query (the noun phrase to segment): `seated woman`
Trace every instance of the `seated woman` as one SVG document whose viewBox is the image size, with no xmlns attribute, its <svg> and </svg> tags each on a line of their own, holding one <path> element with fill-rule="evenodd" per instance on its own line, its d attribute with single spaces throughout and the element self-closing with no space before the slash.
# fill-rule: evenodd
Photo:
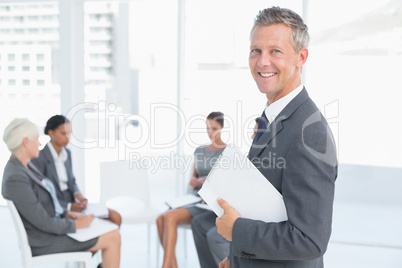
<svg viewBox="0 0 402 268">
<path fill-rule="evenodd" d="M 66 147 L 69 142 L 71 131 L 71 125 L 69 120 L 65 117 L 61 115 L 55 115 L 48 120 L 44 130 L 45 134 L 50 136 L 51 139 L 45 147 L 40 152 L 38 158 L 32 160 L 32 162 L 44 176 L 51 180 L 55 187 L 58 199 L 63 207 L 69 210 L 80 212 L 86 208 L 88 200 L 80 193 L 73 174 L 72 167 L 71 152 Z M 116 211 L 109 209 L 109 216 L 107 219 L 120 226 L 122 220 L 120 214 Z"/>
<path fill-rule="evenodd" d="M 208 115 L 206 122 L 207 124 L 207 132 L 211 142 L 210 144 L 198 147 L 194 152 L 195 158 L 195 166 L 193 176 L 190 182 L 190 186 L 194 191 L 194 195 L 200 189 L 207 176 L 217 159 L 224 149 L 226 145 L 221 139 L 221 131 L 224 125 L 223 113 L 219 112 L 213 112 Z M 194 216 L 206 211 L 194 206 L 189 206 L 191 207 L 180 208 L 168 211 L 157 218 L 157 225 L 159 237 L 164 250 L 164 258 L 162 267 L 169 268 L 178 266 L 175 254 L 175 249 L 177 238 L 177 226 L 180 224 L 189 224 Z"/>
<path fill-rule="evenodd" d="M 36 125 L 26 119 L 14 119 L 5 129 L 3 139 L 12 154 L 4 169 L 2 185 L 2 194 L 4 198 L 13 201 L 20 215 L 27 233 L 29 243 L 33 256 L 54 253 L 81 251 L 89 251 L 93 253 L 102 249 L 103 268 L 114 268 L 119 267 L 120 259 L 120 248 L 121 242 L 120 233 L 116 230 L 84 242 L 78 242 L 65 234 L 74 233 L 76 229 L 88 227 L 94 218 L 93 214 L 85 216 L 80 213 L 65 210 L 58 201 L 53 183 L 39 172 L 37 168 L 29 161 L 39 156 L 38 130 Z"/>
</svg>

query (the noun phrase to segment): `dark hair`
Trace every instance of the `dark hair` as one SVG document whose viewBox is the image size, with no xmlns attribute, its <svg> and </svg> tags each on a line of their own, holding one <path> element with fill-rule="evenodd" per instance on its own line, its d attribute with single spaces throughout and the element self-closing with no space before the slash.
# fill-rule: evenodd
<svg viewBox="0 0 402 268">
<path fill-rule="evenodd" d="M 258 117 L 254 119 L 256 120 L 255 121 L 257 125 L 258 125 L 261 118 L 262 117 Z"/>
<path fill-rule="evenodd" d="M 207 116 L 207 120 L 212 120 L 216 122 L 223 128 L 224 126 L 224 115 L 223 113 L 218 111 L 219 112 L 212 112 Z"/>
<path fill-rule="evenodd" d="M 53 130 L 57 129 L 60 125 L 67 123 L 71 123 L 70 122 L 65 116 L 61 115 L 53 115 L 47 122 L 44 131 L 45 134 L 48 135 L 49 130 Z"/>
</svg>

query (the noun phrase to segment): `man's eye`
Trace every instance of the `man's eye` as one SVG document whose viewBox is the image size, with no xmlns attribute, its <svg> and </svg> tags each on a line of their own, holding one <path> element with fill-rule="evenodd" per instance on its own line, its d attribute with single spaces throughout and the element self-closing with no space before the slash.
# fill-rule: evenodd
<svg viewBox="0 0 402 268">
<path fill-rule="evenodd" d="M 275 53 L 280 53 L 280 51 L 278 50 L 273 50 L 273 53 L 277 54 Z"/>
<path fill-rule="evenodd" d="M 260 50 L 258 49 L 254 49 L 250 51 L 253 53 L 260 53 Z"/>
</svg>

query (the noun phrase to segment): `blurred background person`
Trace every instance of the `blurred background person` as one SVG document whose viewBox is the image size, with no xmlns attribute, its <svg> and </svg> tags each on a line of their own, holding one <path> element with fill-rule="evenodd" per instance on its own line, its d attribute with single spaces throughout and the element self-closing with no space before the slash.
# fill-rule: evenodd
<svg viewBox="0 0 402 268">
<path fill-rule="evenodd" d="M 70 121 L 62 115 L 53 115 L 47 122 L 43 133 L 50 136 L 50 140 L 40 152 L 38 158 L 32 160 L 32 162 L 44 176 L 50 179 L 53 183 L 55 187 L 57 196 L 62 206 L 70 210 L 80 212 L 87 208 L 88 201 L 79 190 L 72 169 L 72 160 L 70 150 L 66 148 L 69 142 L 70 136 L 72 131 Z M 109 209 L 109 217 L 107 219 L 120 226 L 122 221 L 120 214 L 116 211 Z"/>
<path fill-rule="evenodd" d="M 26 231 L 33 256 L 55 253 L 82 251 L 89 251 L 93 253 L 102 249 L 103 268 L 114 268 L 119 267 L 120 259 L 120 248 L 121 242 L 120 233 L 116 230 L 87 241 L 80 242 L 69 237 L 66 233 L 74 233 L 77 229 L 89 227 L 94 217 L 93 215 L 85 215 L 64 209 L 58 201 L 53 183 L 40 172 L 29 160 L 38 157 L 40 144 L 38 140 L 39 135 L 37 126 L 28 120 L 16 118 L 5 129 L 3 139 L 12 154 L 4 169 L 2 188 L 2 194 L 4 198 L 13 201 L 21 217 Z"/>
<path fill-rule="evenodd" d="M 209 145 L 203 145 L 197 148 L 194 153 L 195 159 L 195 165 L 192 179 L 190 181 L 190 185 L 195 195 L 201 187 L 211 169 L 226 146 L 226 145 L 221 138 L 221 131 L 224 126 L 224 114 L 220 112 L 212 112 L 207 117 L 206 123 L 207 127 L 207 133 L 211 142 Z M 170 210 L 161 215 L 157 219 L 157 225 L 160 241 L 164 249 L 164 258 L 162 267 L 167 268 L 178 267 L 175 252 L 175 248 L 177 240 L 177 226 L 181 224 L 189 224 L 193 217 L 206 211 L 193 205 L 191 206 Z M 212 225 L 216 222 L 213 220 Z"/>
</svg>

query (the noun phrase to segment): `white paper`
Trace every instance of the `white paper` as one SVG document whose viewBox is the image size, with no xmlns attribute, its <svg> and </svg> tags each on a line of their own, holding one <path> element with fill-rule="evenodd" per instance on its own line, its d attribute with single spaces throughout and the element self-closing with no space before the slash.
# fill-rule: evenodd
<svg viewBox="0 0 402 268">
<path fill-rule="evenodd" d="M 186 195 L 180 196 L 169 200 L 165 202 L 171 209 L 188 206 L 188 205 L 192 205 L 201 202 L 202 200 L 201 198 L 196 196 L 192 194 L 188 194 Z"/>
<path fill-rule="evenodd" d="M 92 222 L 90 226 L 88 228 L 84 228 L 76 229 L 76 233 L 67 233 L 68 236 L 76 240 L 81 242 L 90 240 L 91 239 L 112 231 L 118 229 L 118 225 L 115 224 L 109 221 L 100 219 L 99 218 L 95 218 Z"/>
<path fill-rule="evenodd" d="M 206 210 L 212 211 L 212 210 L 208 204 L 203 203 L 199 203 L 195 205 L 196 207 Z"/>
<path fill-rule="evenodd" d="M 108 218 L 109 216 L 109 211 L 107 207 L 104 204 L 100 203 L 89 203 L 88 202 L 87 207 L 82 213 L 86 215 L 88 215 L 92 214 L 96 217 L 101 218 Z"/>
<path fill-rule="evenodd" d="M 268 222 L 279 222 L 287 220 L 286 208 L 282 196 L 276 189 L 260 172 L 243 153 L 233 146 L 227 146 L 215 164 L 208 176 L 201 189 L 198 193 L 217 215 L 218 217 L 222 216 L 224 211 L 217 202 L 218 197 L 223 198 L 226 202 L 240 213 L 241 217 Z"/>
</svg>

